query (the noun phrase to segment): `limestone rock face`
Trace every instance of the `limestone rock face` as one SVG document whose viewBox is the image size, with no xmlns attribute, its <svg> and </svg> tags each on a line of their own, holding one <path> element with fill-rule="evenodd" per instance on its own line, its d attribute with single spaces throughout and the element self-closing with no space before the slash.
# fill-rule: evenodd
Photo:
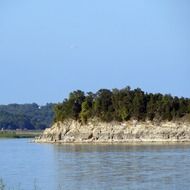
<svg viewBox="0 0 190 190">
<path fill-rule="evenodd" d="M 100 122 L 90 122 L 86 125 L 82 125 L 78 122 L 74 121 L 67 121 L 63 122 L 58 122 L 54 124 L 51 128 L 46 129 L 42 135 L 35 140 L 37 142 L 60 143 L 71 143 L 75 142 L 80 143 L 86 142 L 99 143 L 103 143 L 126 142 L 190 142 L 190 123 L 186 122 L 164 122 L 156 123 L 148 121 L 144 122 L 131 121 L 119 123 L 120 122 L 112 122 L 108 123 Z"/>
</svg>

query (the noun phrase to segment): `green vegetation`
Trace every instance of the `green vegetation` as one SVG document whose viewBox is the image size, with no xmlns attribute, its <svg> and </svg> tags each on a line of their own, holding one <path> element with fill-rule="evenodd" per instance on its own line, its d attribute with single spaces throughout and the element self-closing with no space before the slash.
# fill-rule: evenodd
<svg viewBox="0 0 190 190">
<path fill-rule="evenodd" d="M 46 128 L 50 126 L 52 122 L 53 118 L 53 108 L 54 104 L 48 104 L 44 106 L 40 106 L 34 103 L 32 104 L 25 104 L 21 105 L 17 104 L 4 105 L 0 105 L 0 129 L 9 130 L 14 130 L 18 129 L 25 130 L 23 129 L 34 130 L 41 130 Z"/>
<path fill-rule="evenodd" d="M 58 104 L 48 104 L 44 106 L 40 106 L 34 103 L 32 104 L 25 104 L 21 105 L 17 104 L 4 105 L 0 105 L 0 129 L 8 130 L 14 130 L 19 129 L 24 131 L 26 130 L 42 130 L 48 127 L 52 124 L 54 115 L 54 121 L 63 121 L 69 119 L 73 119 L 85 124 L 90 119 L 96 118 L 102 121 L 126 121 L 131 119 L 144 120 L 148 119 L 151 120 L 174 120 L 182 118 L 190 120 L 190 99 L 174 97 L 170 95 L 163 95 L 159 93 L 155 94 L 142 92 L 142 90 L 138 88 L 133 90 L 129 87 L 120 90 L 116 89 L 110 90 L 106 89 L 102 89 L 95 93 L 90 92 L 86 94 L 80 90 L 70 93 L 69 98 Z M 0 132 L 0 137 L 4 136 L 18 136 L 13 133 L 4 133 Z"/>
<path fill-rule="evenodd" d="M 8 187 L 7 183 L 6 185 L 2 178 L 0 178 L 0 190 L 27 190 L 27 189 L 23 189 L 22 184 L 20 183 L 11 188 L 12 187 Z M 29 187 L 28 185 L 28 189 L 39 190 L 42 190 L 38 184 L 36 180 L 34 180 L 33 185 L 32 183 Z M 59 186 L 54 190 L 61 190 L 66 189 L 61 186 L 62 185 L 57 185 Z"/>
<path fill-rule="evenodd" d="M 142 120 L 168 120 L 168 121 L 175 120 L 189 116 L 190 112 L 190 99 L 181 97 L 182 98 L 174 97 L 168 94 L 167 95 L 163 95 L 159 93 L 155 94 L 142 92 L 142 90 L 138 88 L 133 90 L 129 87 L 120 90 L 116 89 L 110 90 L 106 89 L 102 89 L 95 93 L 90 92 L 86 94 L 80 90 L 75 91 L 69 94 L 69 98 L 60 103 L 55 106 L 55 116 L 54 121 L 63 121 L 68 119 L 72 119 L 77 120 L 85 124 L 89 119 L 96 118 L 106 122 L 113 121 L 126 121 L 131 119 Z"/>
<path fill-rule="evenodd" d="M 13 188 L 8 187 L 4 182 L 3 179 L 0 179 L 0 190 L 23 190 L 23 189 L 20 184 Z M 39 188 L 35 180 L 34 183 L 32 187 L 33 190 L 37 190 L 42 188 Z M 60 188 L 59 190 L 61 190 Z M 31 187 L 30 188 L 31 190 Z"/>
<path fill-rule="evenodd" d="M 5 185 L 2 179 L 0 179 L 0 190 L 5 190 Z"/>
<path fill-rule="evenodd" d="M 32 131 L 14 131 L 10 130 L 12 131 L 0 131 L 0 138 L 33 138 L 38 136 L 43 133 L 41 132 L 43 131 L 36 131 L 38 130 Z"/>
</svg>

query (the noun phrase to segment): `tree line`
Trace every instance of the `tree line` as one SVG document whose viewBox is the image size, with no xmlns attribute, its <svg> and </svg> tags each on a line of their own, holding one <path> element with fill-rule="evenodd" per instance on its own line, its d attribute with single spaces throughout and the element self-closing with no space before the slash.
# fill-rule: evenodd
<svg viewBox="0 0 190 190">
<path fill-rule="evenodd" d="M 99 120 L 108 122 L 113 121 L 127 121 L 131 119 L 140 120 L 160 120 L 169 120 L 167 121 L 176 120 L 190 115 L 190 99 L 182 97 L 174 97 L 168 94 L 164 95 L 159 93 L 146 93 L 139 88 L 133 90 L 129 87 L 127 87 L 123 89 L 115 89 L 111 90 L 107 89 L 101 89 L 95 93 L 90 92 L 86 93 L 80 90 L 75 91 L 70 93 L 68 98 L 61 103 L 57 104 L 54 108 L 55 115 L 54 118 L 54 122 L 67 120 L 68 119 L 73 119 L 85 123 L 90 119 L 95 118 L 99 119 Z"/>
<path fill-rule="evenodd" d="M 53 121 L 53 114 L 54 116 L 53 110 L 54 104 L 47 104 L 44 106 L 39 106 L 38 104 L 34 103 L 32 104 L 18 104 L 0 105 L 0 129 L 11 130 L 20 129 L 39 130 L 46 129 L 44 128 L 50 127 Z"/>
<path fill-rule="evenodd" d="M 75 91 L 70 93 L 68 98 L 61 103 L 55 104 L 50 103 L 44 106 L 40 106 L 36 103 L 30 104 L 20 104 L 0 105 L 0 128 L 12 130 L 19 129 L 28 129 L 33 130 L 44 129 L 51 126 L 52 122 L 63 121 L 69 119 L 73 119 L 85 124 L 89 120 L 95 118 L 105 122 L 116 121 L 127 121 L 131 119 L 140 120 L 167 120 L 169 121 L 183 118 L 187 119 L 190 118 L 190 98 L 174 97 L 168 94 L 164 95 L 157 93 L 156 94 L 143 92 L 142 90 L 138 88 L 133 90 L 129 87 L 122 89 L 115 89 L 111 90 L 107 89 L 101 89 L 95 93 L 90 92 L 86 93 L 80 90 Z"/>
</svg>

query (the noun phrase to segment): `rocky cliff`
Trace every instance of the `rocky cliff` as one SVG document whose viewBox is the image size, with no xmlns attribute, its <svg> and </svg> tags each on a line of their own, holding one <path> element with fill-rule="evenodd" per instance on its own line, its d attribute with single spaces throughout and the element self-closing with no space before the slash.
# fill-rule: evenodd
<svg viewBox="0 0 190 190">
<path fill-rule="evenodd" d="M 90 122 L 86 125 L 82 125 L 78 122 L 74 121 L 68 121 L 66 122 L 58 122 L 54 124 L 51 128 L 46 129 L 40 137 L 35 140 L 36 142 L 61 143 L 74 143 L 72 142 L 81 143 L 86 142 L 99 143 L 103 143 L 126 142 L 186 142 L 190 141 L 190 122 L 152 122 L 148 121 L 144 122 L 131 121 L 122 123 L 114 122 L 109 123 L 97 122 Z"/>
</svg>

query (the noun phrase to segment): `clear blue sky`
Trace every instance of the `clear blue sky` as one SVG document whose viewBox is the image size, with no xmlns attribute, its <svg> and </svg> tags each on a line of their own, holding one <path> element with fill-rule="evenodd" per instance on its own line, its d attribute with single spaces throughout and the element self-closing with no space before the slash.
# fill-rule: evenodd
<svg viewBox="0 0 190 190">
<path fill-rule="evenodd" d="M 0 104 L 17 103 L 27 103 L 36 102 L 43 105 L 47 102 L 59 102 L 68 96 L 69 92 L 76 89 L 80 89 L 86 91 L 95 91 L 101 88 L 121 88 L 129 85 L 133 88 L 139 87 L 146 91 L 151 92 L 171 93 L 173 95 L 190 97 L 190 1 L 184 0 L 81 0 L 0 0 Z"/>
</svg>

